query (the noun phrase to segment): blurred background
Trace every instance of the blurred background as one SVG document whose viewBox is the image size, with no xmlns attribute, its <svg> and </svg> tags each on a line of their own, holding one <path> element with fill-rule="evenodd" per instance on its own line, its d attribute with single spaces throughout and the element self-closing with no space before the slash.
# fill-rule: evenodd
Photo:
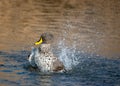
<svg viewBox="0 0 120 86">
<path fill-rule="evenodd" d="M 17 51 L 26 50 L 30 50 L 36 40 L 37 41 L 39 38 L 41 33 L 46 32 L 50 32 L 54 35 L 55 39 L 54 38 L 53 46 L 57 48 L 60 44 L 61 42 L 68 48 L 76 49 L 81 51 L 82 52 L 98 54 L 98 55 L 110 57 L 119 58 L 120 54 L 120 0 L 0 0 L 0 51 L 9 51 L 13 50 Z"/>
<path fill-rule="evenodd" d="M 0 0 L 0 86 L 120 86 L 120 0 Z M 30 53 L 32 47 L 37 47 L 33 44 L 39 39 L 40 35 L 45 32 L 49 32 L 54 35 L 54 39 L 52 43 L 52 48 L 54 53 L 63 63 L 68 71 L 64 73 L 45 74 L 33 69 L 30 65 L 28 61 L 28 56 Z"/>
</svg>

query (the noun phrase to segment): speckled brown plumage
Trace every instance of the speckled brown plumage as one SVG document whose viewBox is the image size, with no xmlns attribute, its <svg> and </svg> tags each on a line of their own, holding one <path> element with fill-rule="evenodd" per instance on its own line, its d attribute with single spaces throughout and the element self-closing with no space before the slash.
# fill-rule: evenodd
<svg viewBox="0 0 120 86">
<path fill-rule="evenodd" d="M 38 68 L 43 72 L 60 72 L 64 71 L 65 68 L 64 67 L 63 63 L 56 57 L 54 55 L 51 49 L 51 43 L 50 45 L 51 41 L 52 39 L 53 41 L 53 35 L 49 33 L 43 33 L 41 36 L 43 40 L 43 43 L 37 48 L 36 49 L 36 50 L 32 52 L 29 58 L 29 62 L 33 65 L 37 65 Z"/>
</svg>

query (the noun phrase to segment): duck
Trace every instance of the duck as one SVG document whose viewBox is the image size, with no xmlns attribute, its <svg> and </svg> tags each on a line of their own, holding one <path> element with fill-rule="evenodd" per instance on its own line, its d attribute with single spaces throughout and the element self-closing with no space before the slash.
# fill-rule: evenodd
<svg viewBox="0 0 120 86">
<path fill-rule="evenodd" d="M 65 67 L 63 63 L 61 63 L 63 62 L 59 60 L 58 57 L 55 56 L 52 51 L 51 46 L 51 42 L 53 42 L 53 38 L 54 38 L 52 34 L 50 33 L 43 33 L 42 35 L 41 33 L 40 39 L 36 42 L 33 44 L 38 47 L 36 48 L 33 47 L 31 53 L 28 58 L 28 60 L 31 66 L 33 67 L 37 67 L 40 71 L 45 72 L 63 72 L 65 71 Z"/>
</svg>

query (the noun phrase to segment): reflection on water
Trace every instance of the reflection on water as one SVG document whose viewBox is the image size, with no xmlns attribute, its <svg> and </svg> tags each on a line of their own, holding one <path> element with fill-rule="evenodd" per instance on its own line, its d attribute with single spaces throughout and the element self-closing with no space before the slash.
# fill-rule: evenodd
<svg viewBox="0 0 120 86">
<path fill-rule="evenodd" d="M 120 56 L 120 26 L 119 21 L 120 23 L 120 0 L 61 0 L 13 0 L 15 1 L 7 0 L 0 0 L 0 60 L 0 86 L 19 86 L 17 85 L 30 86 L 38 85 L 45 86 L 120 86 Z M 55 37 L 53 44 L 53 50 L 56 55 L 62 60 L 67 67 L 73 69 L 67 73 L 59 74 L 44 74 L 27 68 L 28 63 L 27 60 L 27 56 L 30 52 L 29 51 L 33 44 L 39 37 L 42 32 L 46 32 L 48 31 L 53 33 Z M 113 56 L 114 59 L 107 59 Z M 109 57 L 106 59 L 102 57 L 104 57 Z M 22 51 L 18 53 L 17 51 Z M 16 51 L 16 53 L 12 52 Z"/>
<path fill-rule="evenodd" d="M 20 51 L 15 53 L 0 52 L 0 59 L 1 57 L 0 64 L 0 85 L 7 86 L 16 86 L 20 85 L 27 86 L 39 86 L 37 85 L 44 86 L 82 86 L 119 86 L 120 84 L 120 63 L 120 59 L 109 59 L 103 58 L 99 56 L 86 54 L 80 53 L 76 53 L 76 58 L 78 58 L 79 63 L 78 65 L 73 67 L 72 70 L 69 71 L 65 73 L 55 73 L 51 74 L 51 73 L 46 74 L 32 70 L 28 69 L 29 67 L 29 65 L 27 59 L 27 55 L 31 52 L 26 51 L 22 51 L 21 53 Z"/>
<path fill-rule="evenodd" d="M 85 0 L 81 1 L 77 0 L 29 0 L 15 0 L 11 2 L 11 0 L 1 0 L 0 3 L 0 39 L 1 37 L 0 44 L 0 50 L 29 50 L 32 45 L 33 47 L 33 43 L 38 39 L 40 34 L 43 32 L 49 31 L 49 32 L 53 33 L 56 39 L 54 42 L 55 47 L 61 40 L 61 39 L 65 38 L 65 45 L 71 48 L 72 45 L 84 52 L 92 53 L 96 53 L 102 55 L 114 57 L 116 57 L 120 56 L 120 45 L 119 47 L 120 41 L 120 23 L 119 25 L 120 19 L 120 4 L 119 6 L 120 1 L 118 0 L 99 0 L 101 1 L 96 0 L 92 1 L 93 0 Z"/>
</svg>

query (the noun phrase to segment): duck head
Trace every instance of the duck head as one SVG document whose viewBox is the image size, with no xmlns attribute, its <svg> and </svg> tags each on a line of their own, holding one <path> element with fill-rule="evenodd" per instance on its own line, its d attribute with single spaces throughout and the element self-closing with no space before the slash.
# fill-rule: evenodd
<svg viewBox="0 0 120 86">
<path fill-rule="evenodd" d="M 53 39 L 53 35 L 50 33 L 43 33 L 40 37 L 40 38 L 36 43 L 35 41 L 35 45 L 39 45 L 43 43 L 46 44 L 51 43 Z"/>
</svg>

